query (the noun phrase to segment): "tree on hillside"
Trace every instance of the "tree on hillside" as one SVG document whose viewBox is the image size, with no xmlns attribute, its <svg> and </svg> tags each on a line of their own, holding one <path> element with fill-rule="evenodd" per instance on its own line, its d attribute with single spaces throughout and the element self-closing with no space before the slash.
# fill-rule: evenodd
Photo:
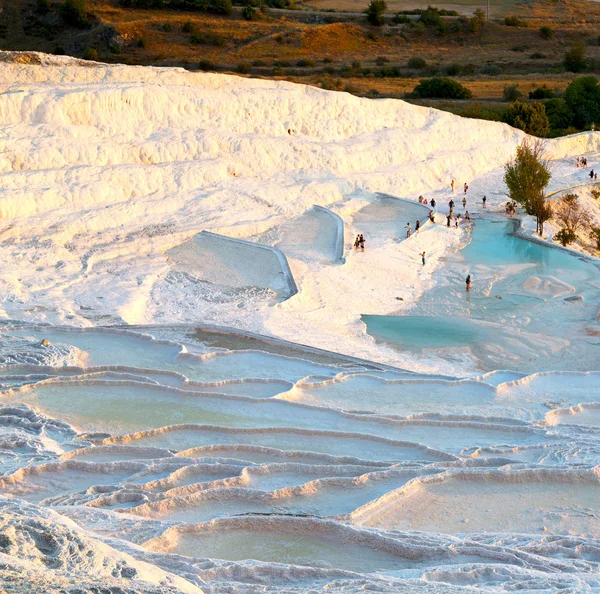
<svg viewBox="0 0 600 594">
<path fill-rule="evenodd" d="M 536 217 L 536 229 L 539 235 L 543 235 L 543 225 L 552 215 L 551 206 L 545 201 L 545 190 L 551 178 L 548 162 L 544 156 L 542 144 L 540 140 L 533 141 L 525 139 L 517 148 L 516 155 L 505 167 L 504 180 L 508 188 L 510 198 L 523 206 L 527 214 Z"/>
<path fill-rule="evenodd" d="M 520 129 L 529 134 L 542 137 L 547 135 L 549 128 L 549 123 L 544 106 L 541 102 L 535 101 L 529 104 L 521 101 L 515 101 L 507 109 L 504 116 L 505 122 L 512 126 Z"/>
<path fill-rule="evenodd" d="M 552 130 L 563 130 L 568 128 L 572 125 L 573 119 L 573 113 L 564 98 L 554 98 L 545 102 L 545 108 L 549 123 Z"/>
<path fill-rule="evenodd" d="M 384 23 L 384 14 L 387 9 L 387 5 L 385 0 L 371 0 L 369 5 L 365 11 L 367 18 L 368 22 L 372 25 L 377 26 L 382 26 Z"/>
<path fill-rule="evenodd" d="M 587 63 L 585 45 L 579 41 L 574 43 L 566 53 L 564 59 L 564 65 L 566 70 L 570 72 L 581 72 L 585 70 Z"/>
<path fill-rule="evenodd" d="M 587 128 L 593 123 L 600 124 L 600 85 L 597 78 L 593 76 L 586 76 L 574 79 L 568 86 L 564 93 L 564 98 L 573 115 L 573 125 L 581 129 Z"/>
<path fill-rule="evenodd" d="M 563 196 L 560 201 L 556 210 L 556 218 L 561 227 L 555 238 L 564 246 L 568 245 L 576 240 L 578 231 L 589 222 L 589 215 L 583 210 L 576 194 L 570 193 Z"/>
</svg>

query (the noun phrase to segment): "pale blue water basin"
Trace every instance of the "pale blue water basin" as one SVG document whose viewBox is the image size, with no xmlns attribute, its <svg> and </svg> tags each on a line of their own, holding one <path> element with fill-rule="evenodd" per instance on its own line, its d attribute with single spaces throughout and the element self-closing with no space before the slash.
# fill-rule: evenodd
<svg viewBox="0 0 600 594">
<path fill-rule="evenodd" d="M 435 274 L 436 286 L 422 297 L 407 316 L 363 316 L 367 331 L 379 341 L 400 350 L 446 359 L 452 348 L 452 356 L 470 357 L 478 370 L 513 369 L 523 371 L 558 369 L 600 369 L 600 338 L 589 326 L 596 323 L 600 298 L 600 270 L 597 264 L 564 251 L 522 239 L 514 235 L 518 222 L 501 218 L 477 219 L 472 229 L 470 244 L 451 257 L 442 271 Z M 471 292 L 465 291 L 465 279 L 468 273 L 472 278 Z"/>
</svg>

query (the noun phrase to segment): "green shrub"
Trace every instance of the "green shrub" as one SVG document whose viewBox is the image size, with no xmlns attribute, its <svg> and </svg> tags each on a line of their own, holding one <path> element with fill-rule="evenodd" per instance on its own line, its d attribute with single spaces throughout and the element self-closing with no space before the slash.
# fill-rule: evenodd
<svg viewBox="0 0 600 594">
<path fill-rule="evenodd" d="M 191 33 L 195 31 L 195 26 L 191 21 L 187 21 L 183 24 L 182 28 L 182 32 L 185 33 Z"/>
<path fill-rule="evenodd" d="M 580 129 L 588 128 L 592 123 L 600 123 L 600 86 L 596 77 L 593 76 L 577 77 L 569 84 L 564 93 L 564 98 L 573 115 L 572 124 Z"/>
<path fill-rule="evenodd" d="M 438 9 L 430 6 L 422 12 L 419 21 L 428 27 L 438 27 L 443 24 L 445 27 L 445 22 L 442 18 Z"/>
<path fill-rule="evenodd" d="M 425 25 L 421 22 L 416 22 L 418 23 L 414 23 L 414 31 L 415 35 L 420 37 L 424 34 L 425 30 Z"/>
<path fill-rule="evenodd" d="M 303 58 L 298 61 L 296 65 L 299 67 L 306 68 L 306 67 L 311 68 L 315 66 L 315 62 L 311 60 L 306 58 Z"/>
<path fill-rule="evenodd" d="M 576 233 L 570 230 L 566 229 L 561 229 L 554 237 L 555 240 L 559 241 L 563 247 L 565 247 L 570 244 L 574 242 L 577 238 Z"/>
<path fill-rule="evenodd" d="M 257 16 L 257 10 L 249 4 L 248 4 L 243 8 L 242 13 L 242 15 L 245 20 L 250 21 L 256 20 Z"/>
<path fill-rule="evenodd" d="M 549 130 L 549 121 L 543 104 L 539 102 L 534 102 L 529 104 L 517 100 L 511 104 L 504 114 L 504 121 L 510 125 L 526 132 L 526 133 L 541 137 L 546 136 Z"/>
<path fill-rule="evenodd" d="M 553 37 L 554 33 L 553 29 L 551 27 L 547 26 L 543 26 L 539 29 L 540 35 L 542 38 L 547 40 Z"/>
<path fill-rule="evenodd" d="M 267 64 L 263 61 L 258 59 L 252 61 L 252 66 L 255 67 L 265 67 L 266 65 Z"/>
<path fill-rule="evenodd" d="M 590 232 L 590 237 L 595 244 L 597 249 L 600 250 L 600 227 L 594 226 L 592 226 Z"/>
<path fill-rule="evenodd" d="M 511 49 L 511 51 L 516 52 L 523 52 L 527 50 L 527 47 L 522 45 L 516 45 L 518 46 L 513 46 Z"/>
<path fill-rule="evenodd" d="M 421 98 L 456 99 L 468 99 L 472 97 L 471 91 L 456 81 L 451 79 L 441 77 L 437 77 L 420 81 L 413 91 L 413 96 Z"/>
<path fill-rule="evenodd" d="M 374 26 L 382 26 L 384 23 L 384 14 L 387 8 L 386 0 L 370 0 L 369 6 L 365 11 L 369 23 Z"/>
<path fill-rule="evenodd" d="M 536 88 L 534 91 L 528 92 L 529 99 L 537 100 L 550 99 L 554 98 L 555 94 L 553 90 L 544 85 L 544 86 Z"/>
<path fill-rule="evenodd" d="M 567 71 L 576 73 L 584 71 L 587 65 L 585 44 L 576 41 L 566 53 L 563 61 L 565 68 Z"/>
<path fill-rule="evenodd" d="M 595 187 L 591 189 L 591 194 L 595 200 L 598 200 L 600 197 L 600 187 Z"/>
<path fill-rule="evenodd" d="M 513 102 L 523 97 L 523 93 L 519 90 L 518 85 L 514 84 L 512 85 L 508 85 L 504 87 L 503 94 L 504 101 Z"/>
<path fill-rule="evenodd" d="M 385 57 L 377 57 L 376 62 L 375 60 L 376 65 L 381 66 L 389 62 L 389 59 Z"/>
<path fill-rule="evenodd" d="M 462 70 L 462 68 L 460 64 L 456 63 L 452 63 L 446 67 L 446 74 L 449 76 L 455 76 L 459 74 Z"/>
<path fill-rule="evenodd" d="M 249 74 L 251 71 L 251 64 L 246 62 L 241 62 L 243 63 L 238 64 L 237 69 L 236 69 L 238 73 L 243 74 Z"/>
<path fill-rule="evenodd" d="M 524 21 L 513 15 L 509 16 L 504 19 L 504 23 L 506 26 L 527 28 L 530 25 L 525 21 Z"/>
<path fill-rule="evenodd" d="M 533 60 L 541 59 L 545 59 L 546 57 L 546 55 L 542 53 L 538 52 L 535 52 L 530 55 L 530 59 L 535 59 Z"/>
<path fill-rule="evenodd" d="M 171 32 L 172 30 L 172 25 L 169 23 L 165 23 L 164 25 L 163 23 L 162 30 L 165 32 Z"/>
<path fill-rule="evenodd" d="M 393 16 L 392 21 L 397 24 L 405 24 L 410 22 L 410 18 L 406 15 L 399 13 L 397 13 Z"/>
<path fill-rule="evenodd" d="M 65 0 L 61 7 L 61 14 L 65 22 L 69 25 L 80 28 L 87 28 L 90 24 L 88 13 L 87 0 Z"/>
<path fill-rule="evenodd" d="M 426 68 L 427 64 L 427 63 L 424 58 L 417 56 L 410 58 L 407 63 L 407 67 L 413 69 L 422 69 Z"/>
<path fill-rule="evenodd" d="M 83 59 L 88 60 L 94 61 L 98 61 L 99 60 L 99 56 L 98 51 L 94 48 L 89 48 L 84 51 L 83 55 Z"/>
<path fill-rule="evenodd" d="M 501 74 L 502 70 L 501 69 L 498 65 L 494 64 L 487 64 L 483 66 L 482 65 L 480 72 L 485 75 L 497 76 L 497 75 Z"/>
<path fill-rule="evenodd" d="M 554 98 L 545 102 L 544 104 L 551 129 L 556 130 L 566 130 L 572 125 L 573 117 L 573 113 L 566 101 L 562 98 Z"/>
</svg>

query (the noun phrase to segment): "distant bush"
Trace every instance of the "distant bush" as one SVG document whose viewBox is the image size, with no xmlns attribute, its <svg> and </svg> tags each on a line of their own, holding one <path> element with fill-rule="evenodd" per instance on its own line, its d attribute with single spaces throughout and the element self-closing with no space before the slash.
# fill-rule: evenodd
<svg viewBox="0 0 600 594">
<path fill-rule="evenodd" d="M 386 68 L 382 68 L 375 72 L 375 76 L 381 78 L 387 78 L 400 77 L 402 73 L 398 67 L 388 67 Z"/>
<path fill-rule="evenodd" d="M 201 59 L 198 65 L 198 66 L 200 70 L 205 71 L 210 71 L 215 70 L 215 65 L 210 61 L 205 59 Z"/>
<path fill-rule="evenodd" d="M 267 64 L 263 61 L 258 59 L 252 61 L 252 66 L 255 67 L 265 67 L 266 65 Z"/>
<path fill-rule="evenodd" d="M 504 100 L 509 102 L 513 102 L 523 97 L 523 93 L 519 90 L 518 85 L 514 84 L 505 86 L 503 92 L 503 96 Z"/>
<path fill-rule="evenodd" d="M 191 21 L 187 21 L 183 24 L 182 28 L 182 32 L 185 33 L 191 33 L 195 31 L 195 26 L 193 22 Z"/>
<path fill-rule="evenodd" d="M 587 65 L 586 54 L 586 50 L 584 44 L 576 41 L 566 53 L 563 61 L 566 71 L 578 73 L 584 71 Z"/>
<path fill-rule="evenodd" d="M 502 114 L 489 109 L 485 108 L 480 104 L 475 104 L 477 105 L 467 107 L 458 114 L 463 117 L 488 120 L 493 121 L 502 121 Z"/>
<path fill-rule="evenodd" d="M 457 63 L 452 63 L 446 67 L 446 74 L 449 76 L 455 76 L 461 73 L 462 69 L 461 65 Z"/>
<path fill-rule="evenodd" d="M 196 31 L 191 34 L 190 38 L 190 42 L 195 44 L 206 45 L 215 45 L 213 46 L 221 47 L 225 45 L 225 38 L 221 36 L 203 32 Z"/>
<path fill-rule="evenodd" d="M 441 77 L 437 77 L 420 81 L 418 85 L 414 88 L 413 93 L 414 97 L 427 98 L 452 99 L 468 99 L 472 97 L 471 91 L 456 81 L 451 79 Z"/>
<path fill-rule="evenodd" d="M 375 65 L 382 66 L 390 61 L 389 60 L 389 59 L 385 57 L 381 56 L 379 58 L 378 56 L 375 62 L 377 64 Z"/>
<path fill-rule="evenodd" d="M 94 61 L 98 61 L 99 60 L 99 56 L 98 51 L 94 48 L 89 48 L 84 51 L 83 55 L 83 59 L 88 60 Z"/>
<path fill-rule="evenodd" d="M 551 27 L 547 26 L 543 26 L 539 29 L 540 35 L 542 38 L 547 40 L 553 37 L 554 33 L 554 31 Z"/>
<path fill-rule="evenodd" d="M 513 46 L 511 49 L 511 51 L 516 52 L 523 52 L 527 50 L 528 49 L 526 46 L 522 45 L 516 45 L 518 46 Z"/>
<path fill-rule="evenodd" d="M 545 59 L 546 57 L 546 55 L 540 52 L 535 52 L 530 55 L 530 59 L 535 59 L 533 60 L 541 59 Z"/>
<path fill-rule="evenodd" d="M 313 60 L 305 58 L 303 58 L 298 61 L 296 65 L 299 67 L 306 68 L 311 68 L 315 66 L 315 64 Z"/>
<path fill-rule="evenodd" d="M 445 21 L 443 20 L 439 10 L 436 8 L 430 6 L 422 12 L 420 16 L 419 21 L 428 27 L 438 27 L 443 24 L 445 25 Z"/>
<path fill-rule="evenodd" d="M 546 136 L 549 130 L 549 121 L 543 104 L 539 102 L 534 102 L 529 104 L 517 100 L 511 104 L 504 114 L 504 118 L 505 122 L 530 134 L 541 137 Z"/>
<path fill-rule="evenodd" d="M 141 48 L 145 48 L 147 44 L 145 37 L 141 37 L 137 40 L 136 45 L 137 47 Z"/>
<path fill-rule="evenodd" d="M 410 22 L 410 18 L 406 15 L 399 13 L 397 13 L 393 16 L 392 21 L 396 24 L 405 24 Z"/>
<path fill-rule="evenodd" d="M 596 187 L 598 186 L 595 187 L 591 189 L 591 194 L 594 199 L 597 200 L 600 198 L 600 187 Z"/>
<path fill-rule="evenodd" d="M 422 69 L 426 67 L 427 63 L 424 58 L 416 56 L 410 58 L 407 63 L 407 67 L 413 69 Z"/>
<path fill-rule="evenodd" d="M 243 74 L 249 74 L 251 71 L 251 64 L 246 62 L 241 62 L 243 63 L 238 64 L 237 69 L 236 69 L 238 73 Z"/>
<path fill-rule="evenodd" d="M 550 99 L 555 97 L 555 92 L 551 89 L 544 85 L 544 86 L 536 88 L 534 91 L 528 92 L 529 99 L 537 100 Z"/>
<path fill-rule="evenodd" d="M 425 25 L 421 22 L 416 22 L 418 23 L 414 23 L 414 32 L 416 36 L 421 36 L 424 34 L 425 30 Z"/>
<path fill-rule="evenodd" d="M 371 89 L 367 92 L 367 96 L 371 98 L 376 98 L 380 97 L 380 92 L 376 89 Z"/>
<path fill-rule="evenodd" d="M 249 4 L 243 8 L 242 12 L 242 16 L 245 20 L 250 21 L 256 20 L 257 16 L 257 10 Z"/>
<path fill-rule="evenodd" d="M 62 46 L 58 45 L 54 47 L 53 54 L 56 55 L 65 55 L 66 53 L 65 48 Z"/>
<path fill-rule="evenodd" d="M 62 17 L 67 24 L 79 28 L 87 28 L 90 24 L 88 16 L 88 11 L 87 0 L 65 0 L 61 7 L 61 13 Z"/>
<path fill-rule="evenodd" d="M 530 25 L 525 21 L 524 21 L 513 15 L 509 16 L 508 16 L 504 19 L 504 23 L 506 26 L 517 27 L 521 27 L 526 28 Z"/>
<path fill-rule="evenodd" d="M 500 67 L 498 65 L 494 64 L 487 64 L 483 66 L 482 66 L 480 70 L 481 74 L 495 76 L 499 75 L 502 71 Z"/>
<path fill-rule="evenodd" d="M 384 23 L 384 14 L 387 9 L 387 5 L 385 0 L 370 0 L 369 5 L 365 11 L 366 16 L 369 23 L 374 26 L 382 26 Z"/>
</svg>

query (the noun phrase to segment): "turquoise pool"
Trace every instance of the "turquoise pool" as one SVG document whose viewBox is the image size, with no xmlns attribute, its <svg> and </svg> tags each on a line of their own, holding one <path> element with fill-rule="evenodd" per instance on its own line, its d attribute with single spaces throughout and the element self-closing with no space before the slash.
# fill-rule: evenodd
<svg viewBox="0 0 600 594">
<path fill-rule="evenodd" d="M 399 350 L 444 357 L 446 349 L 461 350 L 475 358 L 480 369 L 510 368 L 525 371 L 536 369 L 600 368 L 600 337 L 589 326 L 597 321 L 600 298 L 600 270 L 596 264 L 567 252 L 519 238 L 514 235 L 518 222 L 501 218 L 477 219 L 473 226 L 469 244 L 453 256 L 443 270 L 435 275 L 436 287 L 424 295 L 406 316 L 362 316 L 368 332 L 378 340 Z M 471 274 L 473 283 L 471 291 L 467 294 L 464 282 L 467 274 Z"/>
</svg>

